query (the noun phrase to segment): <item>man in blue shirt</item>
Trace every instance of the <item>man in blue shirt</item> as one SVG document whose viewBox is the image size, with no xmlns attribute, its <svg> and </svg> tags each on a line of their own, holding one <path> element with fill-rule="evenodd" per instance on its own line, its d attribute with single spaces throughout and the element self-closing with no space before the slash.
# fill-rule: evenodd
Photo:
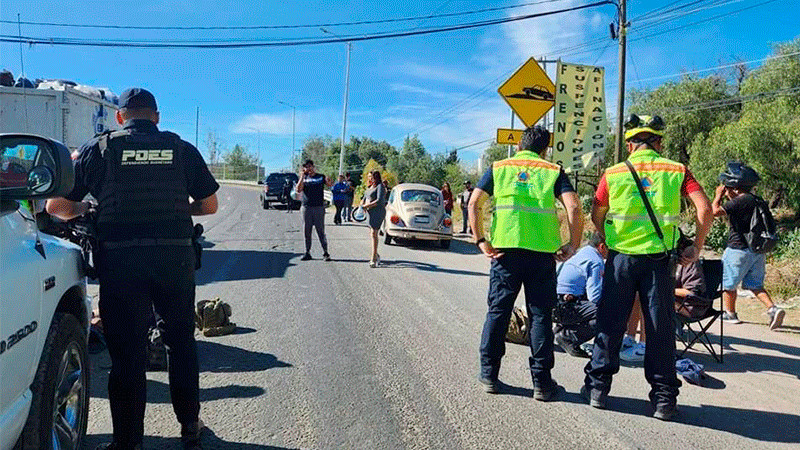
<svg viewBox="0 0 800 450">
<path fill-rule="evenodd" d="M 590 357 L 579 345 L 594 337 L 596 329 L 596 322 L 597 304 L 601 296 L 604 270 L 604 261 L 608 253 L 608 248 L 599 234 L 595 232 L 591 236 L 587 245 L 559 267 L 557 284 L 558 304 L 555 310 L 556 327 L 554 331 L 556 343 L 566 352 L 572 356 L 579 357 Z"/>
<path fill-rule="evenodd" d="M 338 178 L 338 182 L 332 187 L 332 197 L 336 212 L 334 218 L 334 224 L 339 225 L 342 223 L 342 213 L 347 197 L 346 191 L 348 186 L 345 181 L 345 176 L 341 173 Z"/>
</svg>

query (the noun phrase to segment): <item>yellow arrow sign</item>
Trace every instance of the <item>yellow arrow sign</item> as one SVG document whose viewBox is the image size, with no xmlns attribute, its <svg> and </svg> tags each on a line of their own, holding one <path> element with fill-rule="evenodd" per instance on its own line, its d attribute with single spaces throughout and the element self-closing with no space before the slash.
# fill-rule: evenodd
<svg viewBox="0 0 800 450">
<path fill-rule="evenodd" d="M 498 92 L 526 126 L 532 126 L 554 106 L 555 86 L 533 57 L 526 62 L 498 89 Z"/>
<path fill-rule="evenodd" d="M 518 145 L 521 139 L 522 134 L 524 130 L 505 129 L 501 128 L 502 129 L 497 129 L 497 133 L 496 142 L 499 144 L 505 144 Z M 549 146 L 553 146 L 553 135 L 551 132 Z"/>
</svg>

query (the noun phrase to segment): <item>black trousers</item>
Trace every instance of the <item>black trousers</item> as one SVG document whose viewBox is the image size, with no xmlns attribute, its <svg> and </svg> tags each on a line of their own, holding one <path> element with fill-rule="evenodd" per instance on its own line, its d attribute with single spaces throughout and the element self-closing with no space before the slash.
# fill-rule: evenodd
<svg viewBox="0 0 800 450">
<path fill-rule="evenodd" d="M 336 200 L 335 199 L 334 204 L 336 211 L 334 217 L 334 223 L 337 224 L 341 224 L 342 222 L 342 211 L 344 207 L 345 201 L 343 200 Z"/>
<path fill-rule="evenodd" d="M 566 337 L 567 341 L 574 345 L 579 345 L 593 338 L 596 334 L 597 327 L 596 323 L 597 309 L 597 305 L 584 297 L 574 300 L 569 304 L 574 314 L 573 320 L 568 323 L 556 323 L 555 332 L 561 332 Z"/>
<path fill-rule="evenodd" d="M 143 436 L 143 424 L 146 400 L 146 343 L 148 330 L 154 309 L 163 321 L 163 339 L 166 346 L 169 364 L 169 381 L 172 404 L 179 423 L 188 424 L 198 421 L 199 407 L 199 369 L 196 342 L 194 336 L 194 311 L 195 291 L 194 268 L 195 255 L 192 246 L 160 246 L 127 248 L 101 251 L 99 259 L 100 296 L 99 307 L 112 364 L 109 376 L 108 391 L 112 418 L 114 440 L 124 448 L 141 443 Z"/>
<path fill-rule="evenodd" d="M 671 271 L 669 259 L 663 255 L 629 255 L 610 251 L 606 262 L 601 300 L 598 305 L 597 321 L 598 333 L 594 343 L 592 358 L 585 368 L 585 385 L 608 394 L 611 387 L 612 376 L 618 372 L 620 364 L 619 352 L 636 293 L 639 295 L 647 338 L 644 363 L 645 376 L 651 387 L 650 398 L 653 403 L 675 403 L 682 382 L 677 378 L 675 366 L 674 270 Z"/>
<path fill-rule="evenodd" d="M 490 272 L 490 283 L 488 297 L 488 310 L 483 329 L 480 348 L 481 377 L 496 380 L 499 373 L 501 360 L 505 353 L 505 337 L 515 301 L 522 287 L 524 286 L 527 312 L 531 322 L 530 340 L 531 356 L 529 362 L 533 384 L 548 384 L 551 379 L 551 370 L 554 366 L 552 316 L 552 309 L 556 300 L 556 281 L 555 262 L 553 254 L 511 249 L 498 259 L 492 260 Z"/>
</svg>

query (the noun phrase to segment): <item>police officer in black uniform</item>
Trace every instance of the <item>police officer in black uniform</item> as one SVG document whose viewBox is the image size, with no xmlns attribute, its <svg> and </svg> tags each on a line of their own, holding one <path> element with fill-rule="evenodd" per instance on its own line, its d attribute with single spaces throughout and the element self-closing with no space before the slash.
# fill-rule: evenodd
<svg viewBox="0 0 800 450">
<path fill-rule="evenodd" d="M 158 130 L 159 114 L 154 96 L 145 89 L 131 88 L 121 94 L 117 119 L 124 129 L 99 135 L 82 146 L 75 168 L 75 187 L 67 197 L 49 200 L 47 211 L 65 220 L 84 214 L 91 206 L 82 200 L 89 192 L 98 201 L 96 226 L 100 248 L 97 255 L 100 286 L 99 306 L 112 364 L 108 387 L 113 426 L 113 442 L 97 447 L 104 449 L 141 449 L 146 398 L 146 339 L 153 309 L 164 321 L 163 339 L 168 349 L 170 393 L 175 413 L 181 425 L 181 440 L 185 449 L 200 449 L 199 392 L 199 371 L 196 343 L 194 337 L 195 253 L 191 242 L 193 227 L 191 215 L 214 214 L 217 209 L 216 192 L 219 188 L 198 150 L 175 134 Z"/>
</svg>

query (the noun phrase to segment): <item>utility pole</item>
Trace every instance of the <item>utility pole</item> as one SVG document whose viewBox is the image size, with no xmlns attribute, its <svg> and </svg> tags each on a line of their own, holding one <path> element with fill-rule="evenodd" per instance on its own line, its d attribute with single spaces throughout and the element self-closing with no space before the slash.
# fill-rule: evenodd
<svg viewBox="0 0 800 450">
<path fill-rule="evenodd" d="M 349 83 L 350 61 L 350 57 L 352 45 L 351 42 L 346 42 L 346 63 L 345 86 L 343 108 L 343 126 L 340 147 L 339 175 L 344 174 L 344 164 L 345 142 L 346 132 L 347 112 L 349 93 Z M 329 31 L 324 28 L 319 28 L 324 33 L 329 34 L 341 38 L 343 37 Z"/>
<path fill-rule="evenodd" d="M 617 143 L 617 147 L 615 163 L 621 162 L 625 159 L 623 147 L 624 143 L 623 127 L 624 115 L 625 82 L 626 46 L 627 25 L 626 20 L 626 0 L 620 0 L 619 7 L 619 29 L 618 33 L 619 43 L 619 78 L 616 133 Z"/>
<path fill-rule="evenodd" d="M 512 108 L 511 113 L 511 127 L 512 131 L 514 129 L 515 115 L 515 114 Z M 510 158 L 512 154 L 512 144 L 509 144 L 508 147 L 507 153 L 507 157 Z"/>
<path fill-rule="evenodd" d="M 292 147 L 290 157 L 291 158 L 290 162 L 290 166 L 294 171 L 293 163 L 295 148 L 295 127 L 296 107 L 283 101 L 278 100 L 278 103 L 292 108 Z"/>
</svg>

